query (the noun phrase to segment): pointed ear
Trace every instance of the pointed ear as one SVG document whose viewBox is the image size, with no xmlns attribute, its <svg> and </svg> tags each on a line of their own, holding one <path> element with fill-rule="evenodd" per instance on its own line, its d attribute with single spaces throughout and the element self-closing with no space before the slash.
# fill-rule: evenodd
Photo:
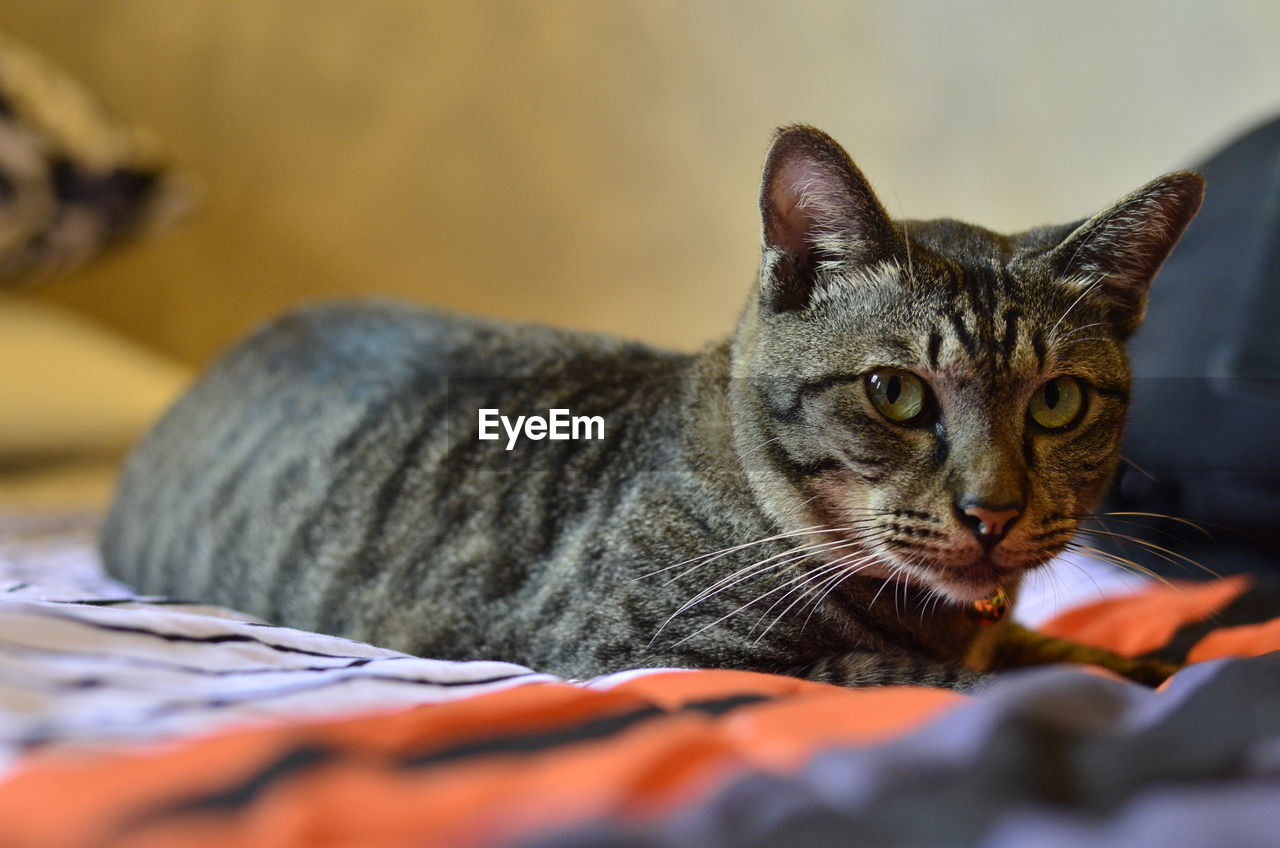
<svg viewBox="0 0 1280 848">
<path fill-rule="evenodd" d="M 794 125 L 778 130 L 765 164 L 760 199 L 763 227 L 762 285 L 765 302 L 777 312 L 803 308 L 824 275 L 903 256 L 904 247 L 889 218 L 860 171 L 835 141 L 815 128 Z"/>
<path fill-rule="evenodd" d="M 1106 304 L 1122 335 L 1126 337 L 1138 328 L 1144 315 L 1149 285 L 1200 207 L 1205 185 L 1202 176 L 1189 172 L 1177 172 L 1158 178 L 1076 228 L 1051 254 L 1060 276 L 1089 290 L 1088 296 Z"/>
</svg>

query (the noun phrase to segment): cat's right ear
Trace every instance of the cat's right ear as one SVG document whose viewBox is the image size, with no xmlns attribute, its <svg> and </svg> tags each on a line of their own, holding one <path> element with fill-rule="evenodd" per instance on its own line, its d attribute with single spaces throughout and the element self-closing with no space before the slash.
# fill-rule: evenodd
<svg viewBox="0 0 1280 848">
<path fill-rule="evenodd" d="M 905 256 L 905 247 L 867 181 L 838 143 L 821 131 L 808 126 L 791 126 L 778 130 L 765 163 L 760 200 L 763 227 L 762 294 L 767 305 L 779 312 L 804 308 L 822 277 Z"/>
<path fill-rule="evenodd" d="M 1147 292 L 1154 277 L 1199 209 L 1206 184 L 1202 176 L 1189 172 L 1177 172 L 1158 178 L 1079 226 L 1051 254 L 1058 273 L 1088 296 L 1103 303 L 1119 333 L 1125 338 L 1136 330 L 1145 312 Z"/>
</svg>

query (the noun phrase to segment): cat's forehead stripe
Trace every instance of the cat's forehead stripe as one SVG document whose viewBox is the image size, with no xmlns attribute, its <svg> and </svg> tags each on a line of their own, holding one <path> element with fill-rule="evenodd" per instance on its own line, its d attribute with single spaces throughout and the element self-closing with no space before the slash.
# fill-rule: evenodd
<svg viewBox="0 0 1280 848">
<path fill-rule="evenodd" d="M 954 338 L 970 358 L 976 356 L 977 350 L 973 334 L 968 327 L 964 317 L 955 309 L 947 311 L 947 316 L 951 323 Z"/>
<path fill-rule="evenodd" d="M 1003 263 L 993 261 L 951 266 L 937 282 L 937 289 L 947 294 L 937 318 L 928 328 L 923 360 L 931 370 L 953 369 L 993 374 L 1011 371 L 1023 357 L 1037 370 L 1043 367 L 1045 359 L 1044 341 L 1034 327 L 1029 326 L 1026 311 L 1021 304 L 1017 280 Z"/>
<path fill-rule="evenodd" d="M 943 340 L 942 335 L 937 329 L 931 329 L 929 335 L 927 349 L 927 359 L 929 366 L 932 370 L 937 370 L 939 362 L 939 354 Z"/>
<path fill-rule="evenodd" d="M 1004 333 L 1001 339 L 999 350 L 1005 368 L 1009 366 L 1017 343 L 1019 320 L 1022 316 L 1022 311 L 1013 305 L 1005 308 L 1004 321 Z"/>
</svg>

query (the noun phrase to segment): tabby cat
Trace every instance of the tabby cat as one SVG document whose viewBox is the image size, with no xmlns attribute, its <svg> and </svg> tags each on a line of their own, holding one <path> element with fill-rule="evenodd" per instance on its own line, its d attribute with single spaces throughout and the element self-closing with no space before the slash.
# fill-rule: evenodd
<svg viewBox="0 0 1280 848">
<path fill-rule="evenodd" d="M 1168 669 L 1106 656 L 975 615 L 975 602 L 1015 591 L 1022 576 L 1060 553 L 1099 499 L 1117 459 L 1129 381 L 1123 342 L 1140 325 L 1148 285 L 1200 205 L 1204 182 L 1191 172 L 1162 176 L 1088 221 L 1005 236 L 953 220 L 892 221 L 844 150 L 815 128 L 796 126 L 778 131 L 765 164 L 761 197 L 763 237 L 760 277 L 733 335 L 693 356 L 615 339 L 469 318 L 381 302 L 306 307 L 268 325 L 222 358 L 146 437 L 129 461 L 103 535 L 109 571 L 144 591 L 216 602 L 278 622 L 433 657 L 502 659 L 577 678 L 638 665 L 752 669 L 850 685 L 902 682 L 968 687 L 993 668 L 1054 658 L 1099 659 L 1139 679 L 1158 680 Z M 512 417 L 562 409 L 604 419 L 603 439 L 479 439 L 484 408 Z"/>
</svg>

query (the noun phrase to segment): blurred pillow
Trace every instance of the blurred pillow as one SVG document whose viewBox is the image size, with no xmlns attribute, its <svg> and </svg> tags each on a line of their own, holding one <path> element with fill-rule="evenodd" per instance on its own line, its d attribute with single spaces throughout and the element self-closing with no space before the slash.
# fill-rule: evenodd
<svg viewBox="0 0 1280 848">
<path fill-rule="evenodd" d="M 167 170 L 148 134 L 113 117 L 97 99 L 31 51 L 0 34 L 0 287 L 21 278 L 69 269 L 128 237 L 172 222 L 190 208 L 194 192 L 187 180 Z"/>
</svg>

